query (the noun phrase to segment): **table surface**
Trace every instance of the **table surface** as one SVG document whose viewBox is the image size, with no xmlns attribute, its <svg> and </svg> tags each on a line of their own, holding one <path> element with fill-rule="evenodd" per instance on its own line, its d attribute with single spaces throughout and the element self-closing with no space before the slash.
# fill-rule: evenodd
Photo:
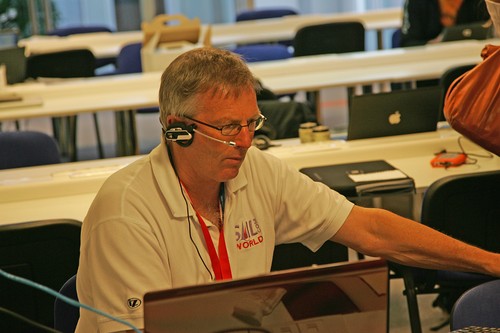
<svg viewBox="0 0 500 333">
<path fill-rule="evenodd" d="M 82 221 L 97 191 L 108 176 L 142 156 L 130 156 L 117 158 L 5 170 L 0 171 L 0 224 L 5 224 L 53 218 L 70 218 Z M 297 169 L 314 166 L 384 159 L 407 174 L 414 179 L 417 189 L 424 189 L 436 180 L 451 175 L 500 170 L 500 157 L 478 158 L 478 163 L 447 169 L 430 167 L 430 161 L 436 152 L 446 149 L 450 151 L 458 151 L 458 133 L 450 129 L 441 129 L 440 131 L 399 136 L 349 141 L 333 140 L 321 143 L 300 144 L 298 139 L 277 140 L 278 146 L 265 151 L 282 159 Z M 486 151 L 464 138 L 462 142 L 466 152 L 487 155 Z"/>
<path fill-rule="evenodd" d="M 211 29 L 211 42 L 213 46 L 221 47 L 226 45 L 276 41 L 292 39 L 299 28 L 305 25 L 356 20 L 361 21 L 367 30 L 379 30 L 389 28 L 398 28 L 401 24 L 401 7 L 378 10 L 373 10 L 365 12 L 359 12 L 320 14 L 306 14 L 279 18 L 210 25 Z M 96 57 L 103 58 L 116 57 L 124 44 L 143 41 L 143 31 L 124 31 L 111 33 L 104 32 L 73 35 L 62 37 L 37 35 L 19 41 L 18 45 L 26 47 L 27 53 L 32 54 L 51 52 L 84 47 L 90 49 Z"/>
<path fill-rule="evenodd" d="M 334 87 L 379 83 L 400 82 L 431 78 L 439 78 L 445 70 L 452 66 L 481 62 L 480 53 L 486 41 L 459 41 L 409 48 L 302 57 L 282 60 L 248 64 L 250 68 L 266 87 L 279 94 L 301 91 L 311 91 Z M 116 110 L 125 110 L 157 106 L 161 72 L 148 72 L 143 73 L 76 79 L 71 79 L 18 84 L 5 87 L 5 91 L 17 93 L 25 98 L 23 102 L 1 103 L 0 108 L 0 121 L 37 117 L 52 117 L 72 115 L 83 113 Z"/>
</svg>

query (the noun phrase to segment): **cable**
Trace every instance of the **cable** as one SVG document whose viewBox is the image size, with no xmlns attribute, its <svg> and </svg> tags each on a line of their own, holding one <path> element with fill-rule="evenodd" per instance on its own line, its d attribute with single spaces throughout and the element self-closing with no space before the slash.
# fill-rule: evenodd
<svg viewBox="0 0 500 333">
<path fill-rule="evenodd" d="M 34 327 L 45 330 L 45 331 L 53 333 L 62 333 L 52 328 L 34 321 L 26 317 L 7 309 L 0 307 L 0 313 L 3 313 L 11 316 Z"/>
<path fill-rule="evenodd" d="M 97 309 L 74 300 L 60 293 L 45 286 L 27 279 L 11 274 L 0 269 L 0 274 L 6 278 L 15 282 L 23 284 L 40 290 L 62 300 L 63 301 L 73 306 L 82 308 L 98 314 L 123 324 L 133 329 L 137 333 L 142 333 L 139 329 L 132 324 L 126 321 L 106 313 L 102 311 Z"/>
</svg>

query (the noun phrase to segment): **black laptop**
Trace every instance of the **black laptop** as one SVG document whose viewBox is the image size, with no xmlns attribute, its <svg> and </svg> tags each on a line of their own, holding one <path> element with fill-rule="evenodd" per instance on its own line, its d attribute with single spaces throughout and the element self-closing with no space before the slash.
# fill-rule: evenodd
<svg viewBox="0 0 500 333">
<path fill-rule="evenodd" d="M 4 64 L 6 67 L 6 74 L 8 84 L 13 84 L 23 82 L 26 78 L 26 64 L 27 60 L 25 54 L 25 47 L 10 46 L 8 47 L 0 47 L 0 64 Z"/>
<path fill-rule="evenodd" d="M 463 24 L 446 27 L 443 31 L 442 42 L 462 40 L 470 39 L 477 40 L 483 40 L 488 38 L 490 34 L 490 28 L 483 26 L 486 24 L 483 22 L 479 22 L 477 23 Z"/>
<path fill-rule="evenodd" d="M 377 259 L 333 264 L 274 272 L 269 274 L 250 278 L 218 282 L 209 284 L 147 293 L 144 297 L 144 330 L 149 333 L 164 333 L 267 332 L 314 332 L 323 333 L 340 332 L 345 333 L 378 332 L 382 333 L 387 332 L 388 304 L 388 269 L 385 261 Z"/>
<path fill-rule="evenodd" d="M 354 95 L 350 97 L 349 104 L 349 119 L 347 136 L 347 140 L 351 140 L 425 132 L 436 131 L 439 117 L 442 92 L 440 86 L 433 86 L 414 89 L 400 90 L 388 92 L 372 94 Z"/>
</svg>

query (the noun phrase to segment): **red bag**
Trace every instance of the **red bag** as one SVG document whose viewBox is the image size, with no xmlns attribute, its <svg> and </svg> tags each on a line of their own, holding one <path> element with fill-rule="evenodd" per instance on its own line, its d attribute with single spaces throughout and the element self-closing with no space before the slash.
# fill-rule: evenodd
<svg viewBox="0 0 500 333">
<path fill-rule="evenodd" d="M 481 54 L 483 61 L 472 69 L 455 80 L 447 91 L 444 108 L 444 114 L 451 127 L 472 141 L 499 156 L 500 153 L 500 46 L 486 45 Z"/>
</svg>

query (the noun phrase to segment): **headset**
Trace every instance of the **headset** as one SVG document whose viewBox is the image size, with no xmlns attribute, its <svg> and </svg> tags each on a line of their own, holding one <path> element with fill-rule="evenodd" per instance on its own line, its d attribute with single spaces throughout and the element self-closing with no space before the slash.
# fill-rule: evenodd
<svg viewBox="0 0 500 333">
<path fill-rule="evenodd" d="M 169 125 L 165 131 L 164 129 L 164 135 L 166 140 L 175 142 L 183 147 L 188 147 L 193 141 L 195 132 L 207 138 L 217 142 L 225 144 L 232 147 L 237 147 L 236 142 L 232 141 L 226 141 L 218 139 L 201 132 L 196 129 L 196 124 L 187 125 L 182 122 L 176 122 Z"/>
</svg>

